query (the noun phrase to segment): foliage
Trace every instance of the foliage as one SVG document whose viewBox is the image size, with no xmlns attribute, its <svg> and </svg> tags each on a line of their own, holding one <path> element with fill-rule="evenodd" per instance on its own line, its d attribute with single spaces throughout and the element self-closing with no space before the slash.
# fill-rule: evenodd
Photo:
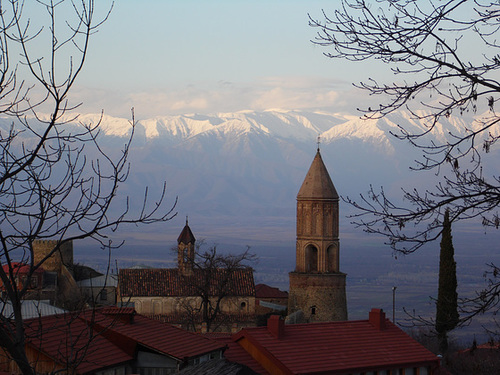
<svg viewBox="0 0 500 375">
<path fill-rule="evenodd" d="M 447 333 L 455 328 L 459 324 L 458 303 L 457 287 L 456 264 L 454 257 L 454 251 L 451 232 L 451 224 L 449 220 L 449 214 L 446 210 L 444 218 L 442 236 L 440 247 L 439 281 L 438 286 L 438 297 L 436 303 L 436 318 L 435 327 L 440 339 L 440 345 L 441 353 L 447 352 Z"/>
<path fill-rule="evenodd" d="M 26 3 L 20 0 L 0 1 L 0 123 L 10 123 L 8 131 L 0 131 L 0 266 L 0 278 L 3 288 L 4 302 L 8 300 L 12 305 L 14 313 L 11 317 L 0 316 L 0 345 L 17 364 L 23 374 L 33 373 L 35 364 L 29 363 L 25 350 L 25 334 L 20 305 L 29 291 L 31 276 L 68 242 L 88 238 L 107 250 L 121 245 L 112 243 L 109 234 L 124 224 L 143 224 L 170 220 L 173 210 L 164 203 L 165 185 L 159 197 L 151 202 L 146 189 L 138 213 L 131 211 L 128 198 L 114 205 L 122 183 L 126 181 L 129 171 L 128 158 L 136 121 L 132 111 L 131 134 L 116 159 L 105 153 L 99 141 L 99 122 L 82 124 L 74 110 L 79 106 L 71 103 L 69 95 L 85 63 L 91 37 L 108 17 L 110 9 L 99 10 L 94 0 L 55 1 L 43 0 Z M 52 239 L 53 246 L 42 259 L 35 260 L 32 243 L 41 239 Z M 21 286 L 15 283 L 14 262 L 24 263 L 30 270 Z"/>
</svg>

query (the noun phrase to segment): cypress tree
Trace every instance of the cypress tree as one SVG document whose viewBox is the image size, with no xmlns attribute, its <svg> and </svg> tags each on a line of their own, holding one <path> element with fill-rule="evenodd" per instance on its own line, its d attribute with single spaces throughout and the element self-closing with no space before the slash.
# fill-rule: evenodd
<svg viewBox="0 0 500 375">
<path fill-rule="evenodd" d="M 449 218 L 449 212 L 447 209 L 444 216 L 442 236 L 440 247 L 440 256 L 439 277 L 438 296 L 436 304 L 436 315 L 435 328 L 438 334 L 440 351 L 443 355 L 447 350 L 448 346 L 447 333 L 452 330 L 458 325 L 459 319 L 457 300 L 457 290 L 456 263 L 454 260 L 454 250 L 452 242 L 451 225 Z"/>
</svg>

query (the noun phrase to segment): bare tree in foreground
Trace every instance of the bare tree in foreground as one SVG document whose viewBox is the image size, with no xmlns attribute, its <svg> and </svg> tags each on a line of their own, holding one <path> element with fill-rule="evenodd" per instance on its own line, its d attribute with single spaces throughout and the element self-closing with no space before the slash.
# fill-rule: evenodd
<svg viewBox="0 0 500 375">
<path fill-rule="evenodd" d="M 119 186 L 126 181 L 129 171 L 128 157 L 136 123 L 132 114 L 130 138 L 125 142 L 120 153 L 112 158 L 99 144 L 99 123 L 81 123 L 72 111 L 79 106 L 70 103 L 69 94 L 83 68 L 91 37 L 108 17 L 110 9 L 96 9 L 98 5 L 92 0 L 56 1 L 44 0 L 26 3 L 16 0 L 0 1 L 0 121 L 11 126 L 0 133 L 0 273 L 5 299 L 12 303 L 13 317 L 0 316 L 0 345 L 16 363 L 23 374 L 35 373 L 25 353 L 25 334 L 21 312 L 21 303 L 30 287 L 30 279 L 41 266 L 67 242 L 90 237 L 107 250 L 116 247 L 107 236 L 124 224 L 144 224 L 170 220 L 173 210 L 164 203 L 165 185 L 159 196 L 152 200 L 146 190 L 137 213 L 130 209 L 128 198 L 120 199 Z M 35 261 L 32 244 L 37 239 L 52 239 L 56 243 L 43 259 Z M 15 262 L 25 263 L 29 268 L 28 276 L 20 285 L 16 284 Z M 37 15 L 32 20 L 28 15 Z"/>
<path fill-rule="evenodd" d="M 186 299 L 182 305 L 189 326 L 195 330 L 198 321 L 204 323 L 208 332 L 215 331 L 220 325 L 224 323 L 223 318 L 227 314 L 224 310 L 224 306 L 235 302 L 231 298 L 246 297 L 252 292 L 248 290 L 253 282 L 253 270 L 248 264 L 256 261 L 256 256 L 247 248 L 244 252 L 237 254 L 221 254 L 214 245 L 206 250 L 201 250 L 202 246 L 198 246 L 193 258 L 188 259 L 190 272 L 185 272 L 182 276 L 183 283 L 187 286 L 194 298 Z"/>
<path fill-rule="evenodd" d="M 436 0 L 374 0 L 343 0 L 336 10 L 323 13 L 322 19 L 310 18 L 310 25 L 319 29 L 314 43 L 329 48 L 325 55 L 329 57 L 364 63 L 377 60 L 384 63 L 395 79 L 379 81 L 376 76 L 354 86 L 382 99 L 377 108 L 361 108 L 365 118 L 372 119 L 380 118 L 399 110 L 408 111 L 415 120 L 426 123 L 425 131 L 415 133 L 413 129 L 400 127 L 397 137 L 422 151 L 423 156 L 413 168 L 420 171 L 432 171 L 442 178 L 435 186 L 425 191 L 403 190 L 403 204 L 398 203 L 383 192 L 371 188 L 368 195 L 362 195 L 359 200 L 345 199 L 360 211 L 353 220 L 368 232 L 384 235 L 396 253 L 412 253 L 425 244 L 441 237 L 444 213 L 449 210 L 450 222 L 479 218 L 484 226 L 499 227 L 500 179 L 498 172 L 489 173 L 482 168 L 488 153 L 493 150 L 500 135 L 497 125 L 500 121 L 495 109 L 500 93 L 500 58 L 498 36 L 500 25 L 500 5 L 498 1 Z M 490 285 L 472 300 L 462 301 L 463 320 L 467 321 L 470 317 L 487 309 L 499 309 L 499 292 L 498 269 L 492 264 Z M 472 112 L 475 116 L 474 122 L 465 126 L 461 134 L 448 134 L 445 141 L 439 142 L 431 136 L 442 120 Z"/>
</svg>

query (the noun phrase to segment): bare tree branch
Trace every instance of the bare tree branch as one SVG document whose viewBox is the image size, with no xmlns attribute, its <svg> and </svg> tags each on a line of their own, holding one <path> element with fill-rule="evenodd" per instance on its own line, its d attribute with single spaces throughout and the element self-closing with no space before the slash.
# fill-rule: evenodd
<svg viewBox="0 0 500 375">
<path fill-rule="evenodd" d="M 136 125 L 133 109 L 130 123 L 131 131 L 118 156 L 112 158 L 100 143 L 100 127 L 103 117 L 94 123 L 78 122 L 78 114 L 70 113 L 80 105 L 70 103 L 69 95 L 84 66 L 91 37 L 109 17 L 112 5 L 106 9 L 93 0 L 62 1 L 40 0 L 29 4 L 19 0 L 0 1 L 0 107 L 1 121 L 9 121 L 11 125 L 9 132 L 0 132 L 0 267 L 3 294 L 2 301 L 11 303 L 14 311 L 13 318 L 0 315 L 0 344 L 16 362 L 22 373 L 30 374 L 35 372 L 25 353 L 25 331 L 21 309 L 22 302 L 29 291 L 31 276 L 68 242 L 91 237 L 100 246 L 107 249 L 120 247 L 122 243 L 114 244 L 108 235 L 123 225 L 131 224 L 136 225 L 167 221 L 175 215 L 172 205 L 167 205 L 165 183 L 158 197 L 151 198 L 146 188 L 139 210 L 131 210 L 128 197 L 122 206 L 115 201 L 129 175 L 130 168 L 128 159 Z M 34 260 L 33 240 L 52 239 L 56 245 L 40 259 Z M 30 269 L 20 287 L 16 282 L 15 263 L 25 264 Z M 47 20 L 38 28 L 28 14 L 37 14 L 36 21 Z M 69 11 L 73 15 L 66 19 L 61 16 Z M 46 43 L 47 47 L 41 54 L 39 47 Z"/>
</svg>

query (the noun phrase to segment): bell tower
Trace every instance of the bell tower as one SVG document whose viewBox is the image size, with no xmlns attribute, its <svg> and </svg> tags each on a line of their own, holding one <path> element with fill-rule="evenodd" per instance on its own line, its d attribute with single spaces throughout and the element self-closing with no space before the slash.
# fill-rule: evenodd
<svg viewBox="0 0 500 375">
<path fill-rule="evenodd" d="M 188 219 L 186 216 L 186 224 L 178 238 L 178 268 L 181 274 L 188 276 L 192 274 L 193 269 L 193 265 L 195 257 L 195 238 L 188 224 Z"/>
<path fill-rule="evenodd" d="M 347 320 L 347 304 L 345 288 L 346 274 L 340 272 L 339 261 L 339 197 L 322 159 L 318 145 L 317 152 L 297 196 L 296 263 L 295 271 L 289 274 L 290 285 L 289 304 L 289 314 L 301 309 L 307 321 L 330 321 Z"/>
</svg>

